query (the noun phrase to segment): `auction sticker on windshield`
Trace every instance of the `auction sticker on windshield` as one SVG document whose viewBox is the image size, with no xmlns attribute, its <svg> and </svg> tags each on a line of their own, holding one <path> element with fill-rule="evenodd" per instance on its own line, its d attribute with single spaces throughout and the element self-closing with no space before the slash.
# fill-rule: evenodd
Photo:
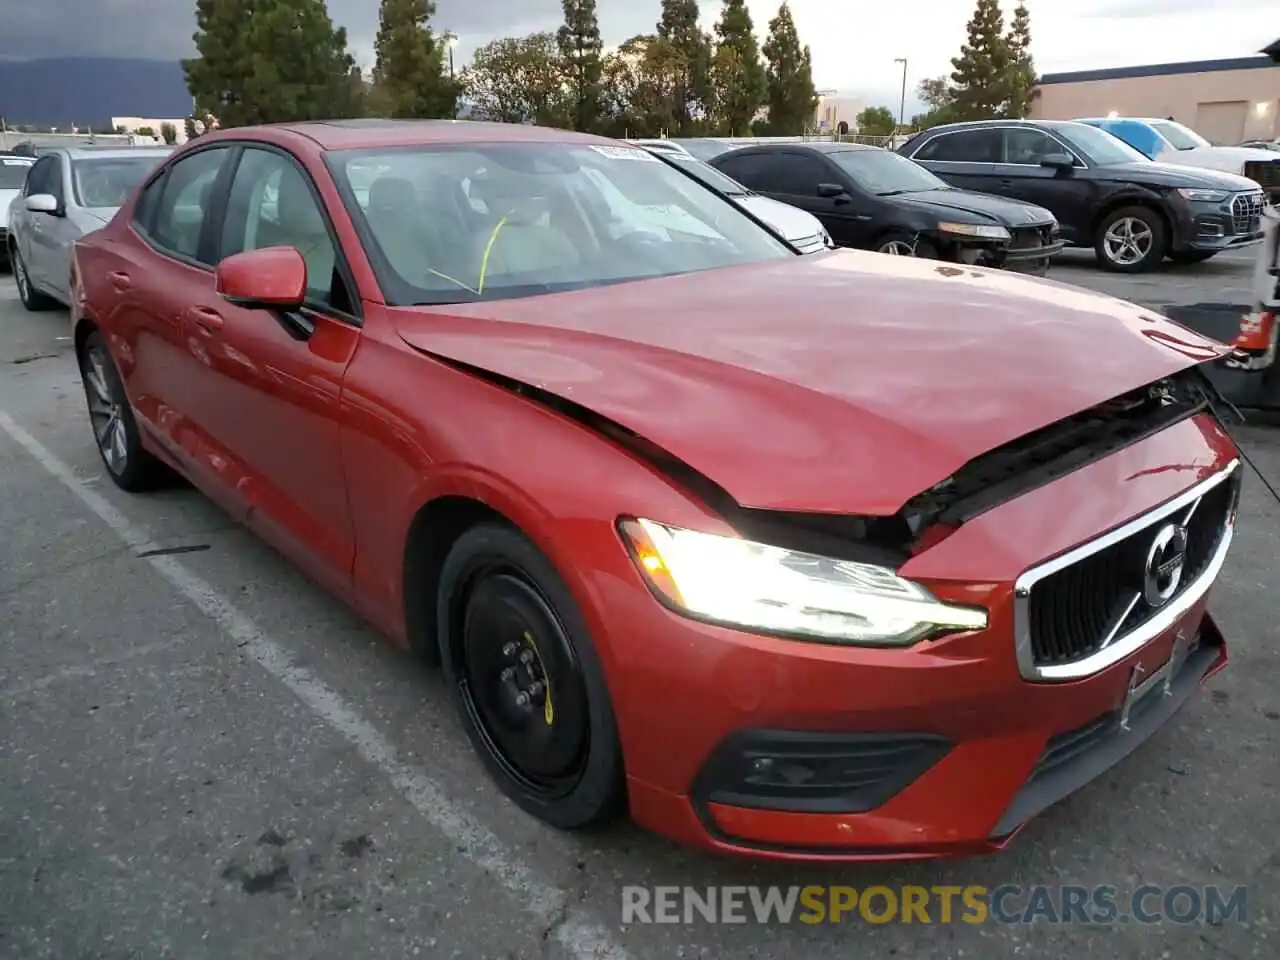
<svg viewBox="0 0 1280 960">
<path fill-rule="evenodd" d="M 614 159 L 633 160 L 660 163 L 660 160 L 647 151 L 639 148 L 616 146 L 591 145 L 591 149 L 600 154 Z"/>
</svg>

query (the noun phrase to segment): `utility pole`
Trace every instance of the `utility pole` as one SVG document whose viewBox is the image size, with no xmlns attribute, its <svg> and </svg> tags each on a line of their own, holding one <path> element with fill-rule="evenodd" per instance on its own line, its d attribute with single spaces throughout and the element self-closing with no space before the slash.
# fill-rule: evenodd
<svg viewBox="0 0 1280 960">
<path fill-rule="evenodd" d="M 906 58 L 895 58 L 895 63 L 900 63 L 902 67 L 901 95 L 898 125 L 900 133 L 905 125 L 905 94 L 907 78 L 907 66 L 908 62 Z"/>
<path fill-rule="evenodd" d="M 455 80 L 454 50 L 459 40 L 459 36 L 454 32 L 450 30 L 443 33 L 443 39 L 447 47 L 448 53 L 448 60 L 450 79 Z"/>
</svg>

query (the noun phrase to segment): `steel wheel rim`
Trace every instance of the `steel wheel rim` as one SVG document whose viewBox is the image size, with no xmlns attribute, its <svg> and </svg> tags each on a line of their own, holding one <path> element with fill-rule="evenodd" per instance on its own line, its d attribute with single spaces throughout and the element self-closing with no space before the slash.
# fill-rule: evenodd
<svg viewBox="0 0 1280 960">
<path fill-rule="evenodd" d="M 912 246 L 901 240 L 892 240 L 883 244 L 878 248 L 878 252 L 889 255 L 902 256 L 911 256 L 915 254 Z"/>
<path fill-rule="evenodd" d="M 92 346 L 86 351 L 82 370 L 91 421 L 97 446 L 107 468 L 115 475 L 120 475 L 128 466 L 127 438 L 123 414 L 123 404 L 113 388 L 106 371 L 109 361 L 102 346 Z"/>
<path fill-rule="evenodd" d="M 465 709 L 491 758 L 525 790 L 547 800 L 567 795 L 582 777 L 589 744 L 589 720 L 585 687 L 575 653 L 561 622 L 539 591 L 516 570 L 493 563 L 474 572 L 455 619 L 460 642 L 458 684 Z M 529 695 L 525 703 L 517 701 L 520 693 Z"/>
<path fill-rule="evenodd" d="M 1103 242 L 1108 259 L 1119 265 L 1130 266 L 1140 262 L 1149 255 L 1154 243 L 1154 234 L 1150 227 L 1140 219 L 1133 217 L 1125 217 L 1117 220 L 1105 232 Z"/>
</svg>

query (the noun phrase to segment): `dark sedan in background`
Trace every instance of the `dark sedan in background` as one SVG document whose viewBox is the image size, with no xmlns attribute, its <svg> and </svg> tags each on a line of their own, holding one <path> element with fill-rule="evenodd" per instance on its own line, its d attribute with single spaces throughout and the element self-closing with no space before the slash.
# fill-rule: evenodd
<svg viewBox="0 0 1280 960">
<path fill-rule="evenodd" d="M 1051 257 L 1062 248 L 1054 215 L 1040 207 L 953 188 L 924 168 L 892 152 L 875 147 L 847 143 L 805 142 L 754 145 L 712 157 L 710 164 L 756 192 L 801 208 L 817 216 L 837 245 L 983 266 L 1004 267 L 1044 275 Z"/>
<path fill-rule="evenodd" d="M 917 134 L 898 150 L 956 187 L 996 194 L 1049 208 L 1062 226 L 1062 236 L 1069 244 L 1095 248 L 1100 265 L 1116 272 L 1137 273 L 1153 269 L 1166 257 L 1178 263 L 1200 263 L 1227 249 L 1260 241 L 1260 217 L 1266 201 L 1257 182 L 1232 174 L 1155 162 L 1109 133 L 1083 123 L 1067 121 L 980 121 L 935 127 Z"/>
</svg>

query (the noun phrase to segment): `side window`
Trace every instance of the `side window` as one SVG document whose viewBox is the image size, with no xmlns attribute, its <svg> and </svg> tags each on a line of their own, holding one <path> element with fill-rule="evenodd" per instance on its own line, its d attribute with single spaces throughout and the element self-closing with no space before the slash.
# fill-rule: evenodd
<svg viewBox="0 0 1280 960">
<path fill-rule="evenodd" d="M 209 201 L 216 179 L 229 152 L 228 148 L 215 148 L 201 151 L 177 161 L 170 169 L 167 176 L 156 183 L 163 184 L 163 192 L 156 206 L 153 226 L 150 233 L 156 243 L 167 249 L 193 259 L 199 259 L 201 237 L 209 206 Z"/>
<path fill-rule="evenodd" d="M 52 195 L 61 203 L 65 203 L 66 192 L 63 171 L 63 165 L 61 156 L 56 155 L 49 157 L 50 162 L 46 192 Z"/>
<path fill-rule="evenodd" d="M 29 171 L 26 179 L 23 194 L 25 196 L 33 196 L 39 194 L 49 193 L 52 179 L 52 170 L 57 161 L 57 157 L 44 157 L 36 162 Z"/>
<path fill-rule="evenodd" d="M 769 178 L 772 156 L 756 153 L 724 159 L 718 166 L 723 172 L 748 188 L 761 190 L 769 188 Z"/>
<path fill-rule="evenodd" d="M 1044 157 L 1053 154 L 1061 154 L 1067 152 L 1061 145 L 1039 130 L 1028 128 L 1017 128 L 1005 130 L 1005 162 L 1011 164 L 1038 166 Z"/>
<path fill-rule="evenodd" d="M 770 178 L 773 190 L 791 195 L 810 197 L 816 196 L 818 183 L 831 182 L 838 178 L 821 161 L 813 157 L 796 153 L 783 153 L 776 157 Z"/>
<path fill-rule="evenodd" d="M 240 252 L 274 246 L 292 246 L 301 253 L 307 265 L 308 301 L 351 312 L 352 304 L 337 268 L 336 250 L 317 197 L 313 194 L 307 177 L 292 159 L 275 151 L 247 148 L 243 152 L 232 182 L 219 250 L 219 259 Z"/>
<path fill-rule="evenodd" d="M 981 163 L 998 163 L 1002 161 L 1003 145 L 1001 131 L 992 129 L 976 129 L 959 131 L 942 135 L 929 142 L 912 159 L 926 161 Z"/>
<path fill-rule="evenodd" d="M 156 208 L 166 181 L 166 177 L 162 174 L 144 187 L 134 208 L 133 221 L 143 232 L 150 233 L 153 229 Z"/>
</svg>

